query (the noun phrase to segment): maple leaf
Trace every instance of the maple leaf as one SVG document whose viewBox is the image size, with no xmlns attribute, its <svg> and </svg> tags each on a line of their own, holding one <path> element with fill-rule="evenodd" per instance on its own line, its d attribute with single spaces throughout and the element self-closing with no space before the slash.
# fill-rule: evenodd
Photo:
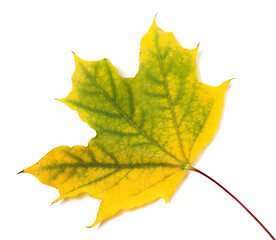
<svg viewBox="0 0 276 240">
<path fill-rule="evenodd" d="M 125 78 L 119 75 L 117 70 L 106 58 L 99 61 L 84 61 L 75 55 L 76 70 L 72 78 L 73 82 L 73 89 L 67 97 L 59 100 L 78 112 L 81 119 L 97 131 L 97 136 L 89 142 L 88 146 L 75 146 L 71 148 L 66 146 L 57 147 L 51 151 L 36 164 L 22 171 L 34 175 L 43 183 L 57 188 L 61 196 L 53 202 L 69 197 L 74 197 L 82 193 L 87 193 L 92 197 L 102 200 L 94 226 L 100 222 L 115 215 L 121 210 L 131 209 L 154 201 L 161 198 L 168 202 L 179 183 L 197 155 L 211 140 L 217 128 L 222 110 L 225 92 L 229 84 L 230 79 L 217 87 L 208 86 L 198 81 L 196 59 L 198 47 L 189 51 L 181 47 L 172 33 L 163 32 L 156 24 L 155 19 L 148 33 L 141 39 L 140 64 L 138 74 L 133 78 Z"/>
</svg>

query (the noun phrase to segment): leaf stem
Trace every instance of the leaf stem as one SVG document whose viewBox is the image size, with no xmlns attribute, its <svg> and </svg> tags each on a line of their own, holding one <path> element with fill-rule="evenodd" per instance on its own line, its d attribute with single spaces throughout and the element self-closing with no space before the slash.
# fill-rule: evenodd
<svg viewBox="0 0 276 240">
<path fill-rule="evenodd" d="M 203 172 L 191 166 L 190 166 L 189 170 L 195 171 L 195 172 L 199 173 L 213 182 L 221 188 L 227 193 L 241 205 L 258 223 L 267 233 L 271 238 L 271 239 L 276 240 L 275 238 L 261 222 L 246 206 L 231 193 L 225 188 L 220 184 L 212 178 Z"/>
</svg>

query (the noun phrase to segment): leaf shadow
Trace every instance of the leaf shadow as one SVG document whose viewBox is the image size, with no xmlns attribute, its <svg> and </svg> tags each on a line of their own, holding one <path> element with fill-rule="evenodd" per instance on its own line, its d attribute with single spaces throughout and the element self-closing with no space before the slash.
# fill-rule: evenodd
<svg viewBox="0 0 276 240">
<path fill-rule="evenodd" d="M 160 199 L 158 199 L 154 201 L 138 207 L 136 207 L 133 209 L 121 210 L 113 216 L 105 220 L 100 222 L 97 226 L 97 230 L 98 229 L 100 230 L 105 224 L 109 223 L 110 220 L 113 220 L 125 214 L 127 214 L 133 212 L 139 211 L 139 210 L 149 206 L 150 205 L 157 202 L 158 201 L 162 201 L 161 197 Z M 161 213 L 160 214 L 161 216 Z"/>
<path fill-rule="evenodd" d="M 60 205 L 67 204 L 65 203 L 71 202 L 78 201 L 82 199 L 84 199 L 90 196 L 88 194 L 84 192 L 85 193 L 80 193 L 80 194 L 74 197 L 72 197 L 64 198 L 60 203 Z"/>
<path fill-rule="evenodd" d="M 137 207 L 133 209 L 121 210 L 113 216 L 105 220 L 100 222 L 95 228 L 96 230 L 100 230 L 105 224 L 109 223 L 109 221 L 117 218 L 126 213 L 129 214 L 127 213 L 138 211 L 143 208 L 147 207 L 149 205 L 161 200 L 162 199 L 158 199 L 153 202 L 148 203 L 144 205 Z M 91 198 L 94 200 L 101 201 L 101 199 L 97 199 L 92 197 L 88 194 L 84 192 L 85 193 L 80 193 L 80 194 L 74 197 L 72 197 L 64 198 L 59 204 L 61 205 L 76 201 L 79 201 L 86 198 Z M 93 222 L 85 226 L 87 227 L 88 229 L 89 227 Z"/>
</svg>

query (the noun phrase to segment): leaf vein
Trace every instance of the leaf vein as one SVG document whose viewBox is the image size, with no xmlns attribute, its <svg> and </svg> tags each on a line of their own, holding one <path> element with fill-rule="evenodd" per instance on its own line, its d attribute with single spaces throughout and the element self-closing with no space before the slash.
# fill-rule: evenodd
<svg viewBox="0 0 276 240">
<path fill-rule="evenodd" d="M 178 138 L 180 147 L 181 150 L 185 161 L 189 164 L 189 162 L 184 152 L 184 151 L 181 138 L 180 139 L 180 135 L 174 111 L 171 99 L 165 74 L 162 61 L 159 47 L 158 36 L 157 30 L 155 30 L 155 42 L 158 56 L 160 67 L 161 72 L 163 77 L 164 84 L 166 91 L 170 107 L 170 108 L 174 123 Z"/>
<path fill-rule="evenodd" d="M 191 154 L 194 146 L 196 142 L 198 137 L 202 130 L 209 116 L 214 105 L 215 101 L 214 101 L 207 114 L 206 115 L 204 120 L 200 128 L 198 133 L 197 134 L 195 139 L 192 145 L 190 152 L 189 159 L 191 158 Z"/>
<path fill-rule="evenodd" d="M 80 61 L 79 63 L 80 67 L 94 84 L 105 96 L 113 105 L 126 119 L 130 124 L 134 127 L 143 135 L 157 147 L 162 151 L 170 156 L 178 162 L 179 162 L 182 164 L 184 163 L 181 161 L 169 152 L 163 148 L 158 144 L 151 138 L 142 130 L 124 113 L 110 97 L 100 86 L 91 75 L 86 68 Z"/>
</svg>

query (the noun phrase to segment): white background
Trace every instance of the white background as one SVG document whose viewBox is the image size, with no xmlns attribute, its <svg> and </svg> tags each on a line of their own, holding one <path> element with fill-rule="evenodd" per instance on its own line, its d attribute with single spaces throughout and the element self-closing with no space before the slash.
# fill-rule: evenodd
<svg viewBox="0 0 276 240">
<path fill-rule="evenodd" d="M 119 73 L 126 77 L 133 77 L 138 70 L 138 60 L 140 39 L 148 30 L 157 11 L 157 23 L 164 31 L 172 31 L 182 46 L 186 48 L 193 48 L 200 42 L 198 61 L 199 80 L 211 85 L 218 85 L 224 81 L 235 77 L 226 96 L 223 117 L 216 137 L 195 163 L 196 167 L 210 175 L 231 191 L 276 235 L 276 173 L 275 139 L 276 133 L 276 93 L 276 41 L 275 28 L 276 18 L 274 1 L 184 1 L 169 0 L 163 1 L 98 1 L 56 1 L 11 1 L 0 2 L 0 82 L 0 139 L 1 180 L 0 239 L 119 239 L 176 239 L 195 240 L 210 239 L 214 240 L 235 239 L 270 239 L 260 226 L 229 196 L 209 180 L 194 172 L 189 173 L 167 206 L 162 200 L 141 208 L 124 213 L 92 229 L 85 228 L 94 222 L 100 201 L 84 196 L 49 206 L 59 195 L 56 189 L 42 184 L 33 176 L 27 174 L 15 175 L 20 171 L 36 162 L 54 147 L 62 145 L 86 145 L 95 132 L 79 119 L 78 114 L 54 99 L 65 97 L 71 90 L 71 77 L 74 71 L 72 50 L 85 60 L 98 60 L 106 57 L 119 69 Z"/>
</svg>

